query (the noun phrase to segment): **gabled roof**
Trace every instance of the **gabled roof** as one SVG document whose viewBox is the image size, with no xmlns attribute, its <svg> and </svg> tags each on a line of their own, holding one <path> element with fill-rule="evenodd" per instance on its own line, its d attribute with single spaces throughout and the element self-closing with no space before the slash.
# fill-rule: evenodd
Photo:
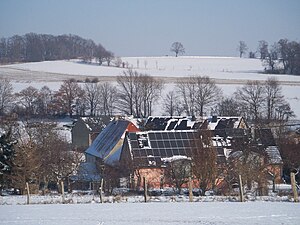
<svg viewBox="0 0 300 225">
<path fill-rule="evenodd" d="M 86 153 L 94 156 L 103 160 L 104 163 L 110 164 L 110 165 L 115 163 L 119 160 L 124 139 L 124 135 L 127 130 L 128 126 L 130 125 L 134 126 L 131 122 L 124 120 L 116 120 L 118 121 L 113 121 L 108 124 L 105 128 L 97 137 L 86 151 Z"/>
</svg>

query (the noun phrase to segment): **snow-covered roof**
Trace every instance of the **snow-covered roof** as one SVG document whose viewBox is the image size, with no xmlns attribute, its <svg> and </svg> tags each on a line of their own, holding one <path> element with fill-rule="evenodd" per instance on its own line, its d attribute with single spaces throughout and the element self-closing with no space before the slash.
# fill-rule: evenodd
<svg viewBox="0 0 300 225">
<path fill-rule="evenodd" d="M 234 129 L 239 128 L 240 124 L 244 117 L 202 117 L 198 118 L 194 117 L 189 117 L 177 116 L 173 117 L 163 116 L 159 116 L 155 117 L 151 116 L 147 120 L 144 127 L 148 130 L 189 130 L 198 129 L 207 125 L 207 129 L 211 130 L 222 129 Z"/>
<path fill-rule="evenodd" d="M 191 158 L 184 155 L 175 155 L 171 157 L 169 157 L 161 158 L 161 161 L 166 162 L 171 162 L 179 160 L 191 160 Z"/>
<path fill-rule="evenodd" d="M 244 117 L 225 117 L 221 116 L 223 117 L 214 117 L 216 118 L 210 117 L 208 119 L 208 129 L 212 130 L 219 129 L 234 129 L 239 128 L 239 126 L 243 118 Z"/>
</svg>

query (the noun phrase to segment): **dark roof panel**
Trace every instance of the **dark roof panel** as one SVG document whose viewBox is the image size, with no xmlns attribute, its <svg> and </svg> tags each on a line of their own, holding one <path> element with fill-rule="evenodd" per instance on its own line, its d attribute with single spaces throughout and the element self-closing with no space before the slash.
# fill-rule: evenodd
<svg viewBox="0 0 300 225">
<path fill-rule="evenodd" d="M 164 158 L 167 158 L 180 156 L 191 157 L 193 150 L 196 146 L 194 138 L 196 137 L 196 131 L 191 131 L 187 130 L 183 131 L 176 131 L 157 131 L 137 132 L 135 136 L 130 133 L 129 132 L 126 139 L 129 143 L 130 149 L 132 156 L 133 162 L 141 166 L 145 166 L 154 165 L 153 163 L 155 162 L 155 166 L 158 166 L 162 164 Z M 134 144 L 136 143 L 141 143 L 138 145 Z M 224 158 L 224 151 L 222 156 Z M 221 155 L 222 151 L 221 152 L 219 155 Z"/>
<path fill-rule="evenodd" d="M 116 159 L 117 160 L 119 159 L 120 153 L 119 151 L 121 138 L 130 122 L 125 120 L 116 120 L 118 121 L 113 121 L 109 123 L 105 129 L 101 132 L 86 151 L 86 153 L 102 159 L 103 160 L 107 159 L 108 156 Z M 117 154 L 116 158 L 115 156 L 112 154 Z M 114 152 L 111 151 L 114 150 Z"/>
</svg>

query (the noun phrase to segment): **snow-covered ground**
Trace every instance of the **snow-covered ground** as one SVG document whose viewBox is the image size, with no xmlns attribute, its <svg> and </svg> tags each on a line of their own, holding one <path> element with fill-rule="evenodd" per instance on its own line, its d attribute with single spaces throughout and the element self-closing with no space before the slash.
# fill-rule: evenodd
<svg viewBox="0 0 300 225">
<path fill-rule="evenodd" d="M 7 225 L 35 225 L 39 224 L 48 225 L 135 225 L 143 224 L 147 225 L 166 224 L 179 225 L 186 224 L 197 225 L 201 224 L 206 225 L 220 224 L 224 225 L 247 224 L 252 224 L 271 225 L 275 224 L 294 225 L 299 224 L 300 218 L 300 204 L 281 202 L 261 202 L 254 202 L 236 203 L 228 202 L 195 202 L 191 203 L 187 202 L 175 203 L 139 203 L 129 204 L 123 203 L 113 204 L 76 204 L 34 205 L 0 205 L 0 224 Z"/>
<path fill-rule="evenodd" d="M 125 67 L 133 68 L 139 72 L 159 77 L 165 81 L 165 87 L 162 96 L 164 96 L 168 91 L 173 89 L 177 79 L 193 75 L 208 76 L 215 79 L 216 83 L 223 89 L 223 93 L 228 96 L 232 94 L 237 88 L 245 84 L 247 80 L 265 80 L 269 77 L 276 77 L 280 82 L 283 89 L 283 93 L 294 111 L 298 120 L 300 117 L 300 76 L 282 75 L 270 75 L 262 74 L 264 68 L 260 60 L 256 59 L 228 57 L 183 56 L 179 57 L 162 56 L 164 57 L 122 57 Z M 96 77 L 101 81 L 108 81 L 116 84 L 116 76 L 121 75 L 126 68 L 121 68 L 104 66 L 100 66 L 95 63 L 87 64 L 81 62 L 77 60 L 63 60 L 61 61 L 52 61 L 6 65 L 0 66 L 0 78 L 10 78 L 13 82 L 13 87 L 16 92 L 31 85 L 37 88 L 40 88 L 45 85 L 49 86 L 53 90 L 58 90 L 63 80 L 72 78 L 83 81 L 87 78 L 92 79 Z M 154 115 L 159 115 L 163 114 L 161 105 L 155 107 Z"/>
</svg>

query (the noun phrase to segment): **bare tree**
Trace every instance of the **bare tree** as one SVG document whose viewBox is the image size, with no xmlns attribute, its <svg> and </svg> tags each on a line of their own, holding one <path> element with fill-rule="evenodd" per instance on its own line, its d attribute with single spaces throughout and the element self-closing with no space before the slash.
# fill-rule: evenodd
<svg viewBox="0 0 300 225">
<path fill-rule="evenodd" d="M 146 74 L 140 74 L 139 79 L 141 90 L 141 103 L 140 110 L 139 110 L 142 117 L 147 117 L 151 115 L 152 113 L 152 108 L 154 103 L 160 96 L 161 91 L 163 87 L 163 85 L 162 81 L 160 81 Z"/>
<path fill-rule="evenodd" d="M 2 115 L 9 109 L 11 102 L 12 104 L 13 98 L 13 88 L 10 80 L 6 79 L 0 79 L 0 115 Z"/>
<path fill-rule="evenodd" d="M 179 159 L 177 160 L 173 160 L 167 163 L 166 168 L 164 171 L 164 177 L 168 178 L 170 184 L 174 184 L 180 194 L 183 185 L 187 183 L 190 176 L 191 178 L 192 174 L 191 165 L 191 160 L 189 159 Z"/>
<path fill-rule="evenodd" d="M 243 41 L 239 41 L 239 46 L 238 44 L 237 50 L 239 51 L 240 57 L 241 59 L 243 55 L 247 52 L 248 48 L 245 42 Z"/>
<path fill-rule="evenodd" d="M 99 65 L 103 65 L 102 64 L 105 60 L 106 52 L 105 48 L 100 44 L 98 44 L 94 53 L 94 54 L 98 61 Z"/>
<path fill-rule="evenodd" d="M 175 91 L 171 91 L 167 93 L 164 99 L 164 109 L 167 114 L 171 116 L 177 115 L 181 115 L 184 109 L 183 108 L 179 100 L 179 98 Z"/>
<path fill-rule="evenodd" d="M 264 85 L 258 81 L 248 81 L 246 85 L 245 85 L 241 88 L 237 89 L 237 90 L 234 95 L 237 100 L 244 106 L 247 111 L 247 112 L 246 116 L 250 119 L 254 120 L 254 121 L 257 125 L 260 121 L 262 117 L 262 113 L 265 99 L 265 92 Z"/>
<path fill-rule="evenodd" d="M 60 99 L 70 116 L 71 117 L 72 117 L 75 103 L 77 98 L 81 95 L 82 95 L 83 90 L 80 87 L 75 81 L 71 80 L 66 80 L 68 81 L 64 81 L 59 90 L 56 94 L 56 97 Z"/>
<path fill-rule="evenodd" d="M 269 121 L 275 119 L 275 109 L 285 103 L 283 93 L 282 95 L 282 90 L 280 86 L 278 81 L 275 78 L 271 77 L 273 78 L 268 78 L 268 79 L 265 83 L 265 87 L 266 99 L 265 97 L 266 103 L 266 108 L 267 114 L 266 118 L 268 122 Z"/>
<path fill-rule="evenodd" d="M 170 51 L 175 53 L 176 58 L 179 54 L 184 54 L 185 52 L 185 50 L 182 44 L 183 43 L 178 42 L 174 42 L 171 46 L 171 47 Z"/>
<path fill-rule="evenodd" d="M 138 73 L 137 71 L 134 71 L 130 69 L 127 71 L 123 71 L 123 75 L 117 77 L 117 82 L 119 86 L 119 97 L 118 106 L 119 110 L 127 114 L 132 115 L 136 115 L 135 108 L 135 97 L 137 94 L 135 85 L 137 81 Z"/>
<path fill-rule="evenodd" d="M 202 77 L 200 76 L 196 77 L 194 77 L 195 83 L 197 84 L 196 97 L 196 109 L 199 113 L 200 116 L 203 116 L 204 114 L 205 107 L 209 106 L 213 106 L 219 99 L 221 95 L 222 92 L 220 88 L 216 86 L 215 82 L 210 79 L 209 77 L 205 76 Z"/>
<path fill-rule="evenodd" d="M 184 110 L 187 115 L 190 116 L 195 116 L 196 114 L 196 108 L 195 103 L 196 105 L 196 85 L 193 81 L 193 79 L 191 76 L 183 81 L 179 81 L 176 87 L 178 91 L 179 97 L 181 98 L 183 105 Z"/>
<path fill-rule="evenodd" d="M 278 45 L 275 43 L 271 48 L 269 52 L 268 52 L 266 57 L 262 60 L 263 64 L 267 69 L 267 72 L 275 73 L 277 68 L 276 69 L 278 62 Z"/>
<path fill-rule="evenodd" d="M 253 187 L 258 187 L 254 190 L 262 193 L 262 190 L 266 187 L 267 183 L 267 166 L 265 156 L 261 154 L 256 143 L 252 140 L 248 138 L 241 139 L 237 139 L 233 141 L 232 148 L 236 150 L 232 153 L 227 165 L 228 171 L 228 175 L 234 178 L 237 183 L 239 175 L 241 175 L 243 182 L 247 186 L 248 190 L 252 190 Z M 254 186 L 255 182 L 257 184 Z"/>
<path fill-rule="evenodd" d="M 221 89 L 216 86 L 215 82 L 210 79 L 209 77 L 205 76 L 193 76 L 195 77 L 190 77 L 183 82 L 179 82 L 177 86 L 178 90 L 183 102 L 184 108 L 187 114 L 188 115 L 193 116 L 197 114 L 203 117 L 206 107 L 215 105 L 217 102 L 222 92 Z"/>
<path fill-rule="evenodd" d="M 264 41 L 266 40 L 262 40 L 260 41 L 259 42 L 258 48 L 257 50 L 260 54 L 260 59 L 263 60 L 267 58 L 265 57 L 267 57 L 269 53 L 268 48 L 268 42 Z"/>
<path fill-rule="evenodd" d="M 240 116 L 242 113 L 241 105 L 232 97 L 229 97 L 222 100 L 222 101 L 217 104 L 218 115 L 223 116 Z"/>
<path fill-rule="evenodd" d="M 213 188 L 217 175 L 217 152 L 215 148 L 212 143 L 211 135 L 209 130 L 199 130 L 197 133 L 193 142 L 192 161 L 192 172 L 194 176 L 198 179 L 199 183 L 199 187 L 203 196 L 209 188 Z"/>
<path fill-rule="evenodd" d="M 36 114 L 37 108 L 36 104 L 38 99 L 39 95 L 38 89 L 35 88 L 31 86 L 29 86 L 29 87 L 22 90 L 18 93 L 16 93 L 16 97 L 17 97 L 19 102 L 25 109 L 27 116 L 30 116 Z"/>
<path fill-rule="evenodd" d="M 123 72 L 123 76 L 118 76 L 117 80 L 119 87 L 119 96 L 118 107 L 122 112 L 139 117 L 141 116 L 146 117 L 150 115 L 152 111 L 152 107 L 155 100 L 157 100 L 160 95 L 160 92 L 162 88 L 162 82 L 157 80 L 150 76 L 146 74 L 140 74 L 136 71 L 130 70 Z"/>
<path fill-rule="evenodd" d="M 40 115 L 44 116 L 49 115 L 50 111 L 49 110 L 49 106 L 51 103 L 53 96 L 52 90 L 47 86 L 43 86 L 39 91 L 38 95 L 37 104 L 37 111 Z"/>
<path fill-rule="evenodd" d="M 88 107 L 90 111 L 90 116 L 94 116 L 97 108 L 99 106 L 101 99 L 101 87 L 99 83 L 85 83 L 84 88 L 86 95 L 85 95 L 87 103 L 89 107 Z"/>
<path fill-rule="evenodd" d="M 39 184 L 39 176 L 40 168 L 41 164 L 39 160 L 39 156 L 37 153 L 38 148 L 35 143 L 29 140 L 26 140 L 19 142 L 15 148 L 16 154 L 13 160 L 13 164 L 11 173 L 10 177 L 12 184 L 13 188 L 18 188 L 23 195 L 25 188 L 26 181 L 31 184 L 31 191 L 37 192 Z"/>
<path fill-rule="evenodd" d="M 114 54 L 112 52 L 108 51 L 107 50 L 104 56 L 104 60 L 108 63 L 107 64 L 109 67 L 114 58 Z"/>
<path fill-rule="evenodd" d="M 114 112 L 116 106 L 117 98 L 117 88 L 114 86 L 106 82 L 102 84 L 100 84 L 100 86 L 101 102 L 99 106 L 101 114 L 104 115 L 112 116 Z"/>
</svg>

